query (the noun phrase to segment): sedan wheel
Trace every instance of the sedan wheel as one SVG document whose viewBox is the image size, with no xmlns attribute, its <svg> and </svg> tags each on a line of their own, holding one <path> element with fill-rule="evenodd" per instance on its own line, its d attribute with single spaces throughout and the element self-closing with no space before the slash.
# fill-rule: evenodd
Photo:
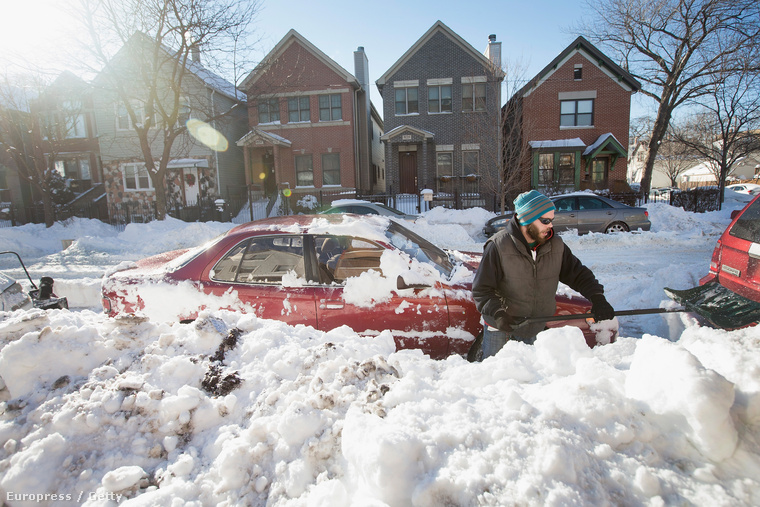
<svg viewBox="0 0 760 507">
<path fill-rule="evenodd" d="M 628 232 L 629 228 L 625 223 L 621 222 L 614 222 L 607 226 L 605 233 L 622 232 Z"/>
</svg>

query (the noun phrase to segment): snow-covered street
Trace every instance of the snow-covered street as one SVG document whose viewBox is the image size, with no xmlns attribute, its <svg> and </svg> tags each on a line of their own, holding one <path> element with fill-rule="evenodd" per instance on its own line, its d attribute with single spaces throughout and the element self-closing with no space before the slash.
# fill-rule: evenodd
<svg viewBox="0 0 760 507">
<path fill-rule="evenodd" d="M 344 327 L 326 333 L 230 312 L 216 312 L 188 325 L 106 318 L 100 311 L 99 289 L 102 273 L 116 265 L 172 249 L 202 244 L 233 226 L 225 223 L 187 223 L 171 220 L 129 226 L 121 234 L 97 221 L 81 220 L 47 229 L 40 225 L 0 229 L 0 251 L 18 251 L 35 281 L 52 275 L 58 295 L 68 297 L 71 310 L 0 313 L 0 375 L 5 383 L 0 408 L 0 492 L 6 505 L 216 505 L 323 506 L 620 505 L 759 505 L 760 497 L 760 333 L 756 328 L 730 331 L 701 328 L 679 314 L 621 317 L 618 342 L 588 350 L 579 329 L 567 327 L 543 332 L 533 347 L 511 341 L 497 356 L 472 364 L 459 357 L 434 362 L 417 351 L 396 351 L 390 334 L 369 340 Z M 669 304 L 662 287 L 693 287 L 706 272 L 716 241 L 729 222 L 734 203 L 717 212 L 694 214 L 662 204 L 648 204 L 651 232 L 612 235 L 563 233 L 564 240 L 605 286 L 607 297 L 616 310 L 648 308 Z M 486 241 L 479 229 L 492 214 L 481 210 L 454 211 L 435 208 L 410 227 L 441 247 L 478 252 Z M 24 283 L 26 277 L 13 256 L 1 256 L 0 270 Z"/>
</svg>

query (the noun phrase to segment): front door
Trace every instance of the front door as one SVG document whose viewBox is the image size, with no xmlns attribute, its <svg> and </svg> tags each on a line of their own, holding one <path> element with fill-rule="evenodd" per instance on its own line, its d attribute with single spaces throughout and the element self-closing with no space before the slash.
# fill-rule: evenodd
<svg viewBox="0 0 760 507">
<path fill-rule="evenodd" d="M 196 167 L 183 168 L 183 176 L 185 200 L 185 205 L 197 205 L 199 198 L 199 190 L 198 171 Z"/>
<path fill-rule="evenodd" d="M 400 193 L 405 194 L 417 194 L 417 153 L 413 151 L 407 151 L 403 152 L 399 152 L 400 188 Z"/>
<path fill-rule="evenodd" d="M 592 181 L 594 188 L 607 188 L 607 168 L 608 158 L 603 158 L 601 159 L 594 159 L 592 162 Z"/>
</svg>

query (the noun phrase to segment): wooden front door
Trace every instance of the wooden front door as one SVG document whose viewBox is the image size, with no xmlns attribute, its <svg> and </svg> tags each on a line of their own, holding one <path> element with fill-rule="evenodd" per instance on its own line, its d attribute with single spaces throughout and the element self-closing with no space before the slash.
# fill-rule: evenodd
<svg viewBox="0 0 760 507">
<path fill-rule="evenodd" d="M 400 193 L 409 194 L 417 194 L 417 152 L 410 151 L 408 152 L 399 152 L 400 187 Z"/>
</svg>

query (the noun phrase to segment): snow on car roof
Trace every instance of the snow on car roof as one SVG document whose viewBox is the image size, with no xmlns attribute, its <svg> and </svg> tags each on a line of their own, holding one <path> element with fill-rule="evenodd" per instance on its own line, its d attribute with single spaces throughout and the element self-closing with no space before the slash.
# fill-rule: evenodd
<svg viewBox="0 0 760 507">
<path fill-rule="evenodd" d="M 354 236 L 383 241 L 387 239 L 385 232 L 390 222 L 390 218 L 379 215 L 326 214 L 322 215 L 302 215 L 275 217 L 247 223 L 232 229 L 228 234 L 245 234 L 255 231 L 266 231 L 296 234 L 329 234 Z"/>
</svg>

